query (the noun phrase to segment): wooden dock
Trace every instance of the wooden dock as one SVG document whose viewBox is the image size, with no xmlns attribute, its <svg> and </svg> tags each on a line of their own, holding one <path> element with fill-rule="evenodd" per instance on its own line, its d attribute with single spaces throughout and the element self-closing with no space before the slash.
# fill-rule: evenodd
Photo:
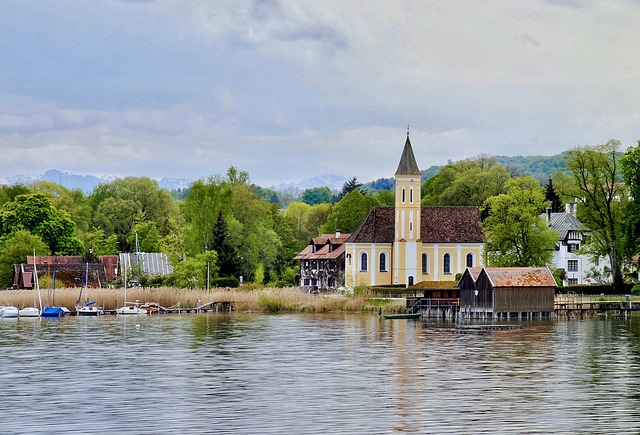
<svg viewBox="0 0 640 435">
<path fill-rule="evenodd" d="M 604 316 L 628 317 L 636 313 L 640 312 L 640 301 L 631 301 L 629 297 L 621 300 L 597 301 L 578 296 L 573 298 L 557 298 L 554 306 L 557 317 L 566 317 L 571 318 L 575 317 Z"/>
</svg>

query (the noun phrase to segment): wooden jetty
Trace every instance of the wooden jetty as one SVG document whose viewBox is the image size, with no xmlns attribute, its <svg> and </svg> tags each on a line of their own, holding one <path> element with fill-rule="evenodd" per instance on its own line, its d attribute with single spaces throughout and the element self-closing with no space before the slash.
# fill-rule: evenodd
<svg viewBox="0 0 640 435">
<path fill-rule="evenodd" d="M 558 316 L 570 318 L 576 317 L 580 318 L 601 315 L 610 315 L 620 317 L 625 317 L 630 316 L 636 313 L 640 312 L 640 301 L 631 301 L 629 296 L 622 300 L 597 301 L 585 299 L 584 297 L 568 297 L 558 298 L 555 303 L 555 310 Z"/>
</svg>

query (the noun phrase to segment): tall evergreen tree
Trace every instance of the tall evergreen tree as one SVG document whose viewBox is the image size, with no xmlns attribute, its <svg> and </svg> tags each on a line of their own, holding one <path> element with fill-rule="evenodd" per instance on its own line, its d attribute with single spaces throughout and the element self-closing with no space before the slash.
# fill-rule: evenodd
<svg viewBox="0 0 640 435">
<path fill-rule="evenodd" d="M 551 211 L 554 213 L 558 213 L 562 211 L 562 201 L 560 197 L 554 188 L 553 183 L 550 178 L 545 186 L 546 191 L 545 192 L 545 200 L 550 202 L 551 206 Z"/>
<path fill-rule="evenodd" d="M 213 230 L 213 238 L 212 249 L 216 251 L 218 255 L 219 276 L 227 277 L 238 277 L 241 273 L 241 262 L 235 246 L 231 242 L 227 225 L 222 212 L 219 212 L 217 220 Z"/>
</svg>

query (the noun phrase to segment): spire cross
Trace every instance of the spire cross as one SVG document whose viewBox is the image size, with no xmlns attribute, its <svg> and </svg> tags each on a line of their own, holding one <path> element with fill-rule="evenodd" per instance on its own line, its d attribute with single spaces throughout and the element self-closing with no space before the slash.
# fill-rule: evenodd
<svg viewBox="0 0 640 435">
<path fill-rule="evenodd" d="M 407 137 L 409 137 L 409 125 L 407 125 Z"/>
</svg>

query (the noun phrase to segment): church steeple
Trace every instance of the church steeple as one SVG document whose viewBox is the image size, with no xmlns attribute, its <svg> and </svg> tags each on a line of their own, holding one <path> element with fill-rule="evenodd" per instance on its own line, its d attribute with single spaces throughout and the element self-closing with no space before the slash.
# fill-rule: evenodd
<svg viewBox="0 0 640 435">
<path fill-rule="evenodd" d="M 407 136 L 406 140 L 400 161 L 397 169 L 394 176 L 410 175 L 408 176 L 421 176 L 412 148 L 409 136 L 409 129 L 407 126 Z"/>
</svg>

